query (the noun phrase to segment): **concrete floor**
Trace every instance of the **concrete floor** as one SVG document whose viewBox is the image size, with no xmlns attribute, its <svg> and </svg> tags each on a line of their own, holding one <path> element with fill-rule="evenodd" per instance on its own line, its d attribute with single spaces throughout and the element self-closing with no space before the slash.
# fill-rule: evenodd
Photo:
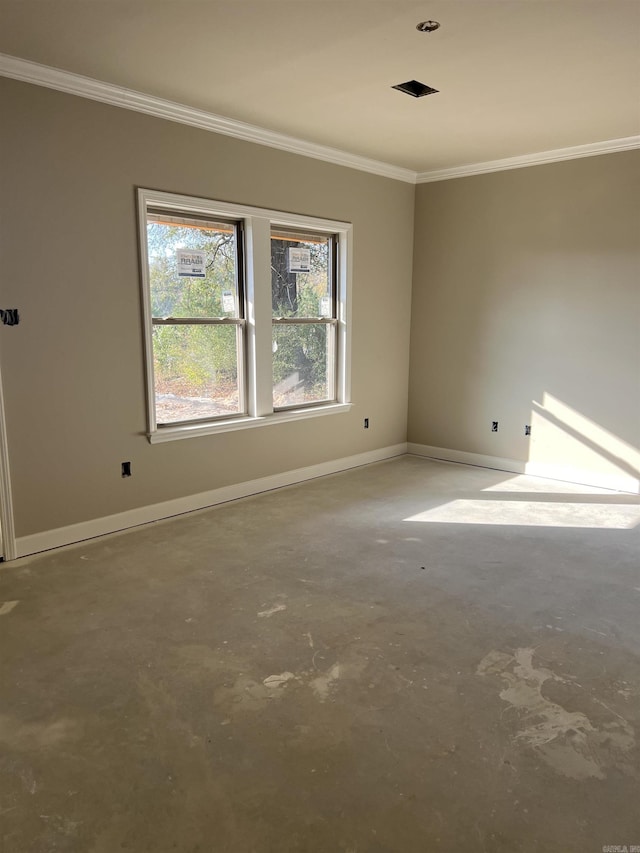
<svg viewBox="0 0 640 853">
<path fill-rule="evenodd" d="M 0 720 L 2 853 L 169 853 L 458 853 L 600 853 L 604 845 L 640 845 L 640 497 L 406 457 L 8 564 L 0 573 L 0 601 L 19 602 L 1 610 L 3 711 Z"/>
</svg>

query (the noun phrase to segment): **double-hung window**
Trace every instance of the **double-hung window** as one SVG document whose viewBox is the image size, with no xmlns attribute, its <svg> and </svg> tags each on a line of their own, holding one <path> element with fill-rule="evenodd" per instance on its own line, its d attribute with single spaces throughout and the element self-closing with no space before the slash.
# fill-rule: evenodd
<svg viewBox="0 0 640 853">
<path fill-rule="evenodd" d="M 240 228 L 238 222 L 210 220 L 199 216 L 176 215 L 158 208 L 150 208 L 147 213 L 148 286 L 151 313 L 155 416 L 158 424 L 188 423 L 241 414 L 246 411 L 244 388 L 244 359 L 245 345 Z"/>
<path fill-rule="evenodd" d="M 154 442 L 342 412 L 349 409 L 349 314 L 351 226 L 345 223 L 147 190 L 138 190 L 147 385 L 148 437 Z"/>
<path fill-rule="evenodd" d="M 271 227 L 271 259 L 273 330 L 273 405 L 278 410 L 336 400 L 337 330 L 336 295 L 335 290 L 337 247 L 335 235 L 314 234 L 280 228 Z"/>
</svg>

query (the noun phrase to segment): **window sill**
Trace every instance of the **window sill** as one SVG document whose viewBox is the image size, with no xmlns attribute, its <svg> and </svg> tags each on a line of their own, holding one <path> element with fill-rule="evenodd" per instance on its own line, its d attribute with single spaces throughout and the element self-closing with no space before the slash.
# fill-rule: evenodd
<svg viewBox="0 0 640 853">
<path fill-rule="evenodd" d="M 324 416 L 349 412 L 352 407 L 352 403 L 337 403 L 302 409 L 276 412 L 268 415 L 255 417 L 245 416 L 232 419 L 201 424 L 183 425 L 162 428 L 147 434 L 150 444 L 163 443 L 169 441 L 215 434 L 266 426 Z"/>
</svg>

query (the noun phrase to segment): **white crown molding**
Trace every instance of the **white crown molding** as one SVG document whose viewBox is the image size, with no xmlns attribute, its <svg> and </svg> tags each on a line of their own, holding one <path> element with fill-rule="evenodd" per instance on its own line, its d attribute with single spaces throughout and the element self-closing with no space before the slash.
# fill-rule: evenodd
<svg viewBox="0 0 640 853">
<path fill-rule="evenodd" d="M 0 76 L 7 77 L 191 126 L 238 139 L 413 184 L 421 184 L 526 167 L 640 148 L 640 135 L 490 161 L 476 163 L 445 169 L 419 172 L 293 137 L 243 122 L 84 76 L 20 58 L 0 53 Z"/>
<path fill-rule="evenodd" d="M 521 168 L 538 165 L 606 154 L 640 148 L 640 135 L 610 140 L 536 153 L 438 170 L 428 171 L 417 173 L 416 183 L 421 184 Z"/>
<path fill-rule="evenodd" d="M 415 171 L 272 131 L 243 122 L 73 73 L 5 54 L 0 54 L 0 76 L 6 77 L 112 105 L 273 148 L 413 184 L 416 179 Z"/>
</svg>

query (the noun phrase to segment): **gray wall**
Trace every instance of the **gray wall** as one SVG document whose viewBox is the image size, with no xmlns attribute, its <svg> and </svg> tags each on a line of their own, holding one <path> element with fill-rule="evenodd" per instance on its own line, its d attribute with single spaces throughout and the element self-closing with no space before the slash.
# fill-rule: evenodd
<svg viewBox="0 0 640 853">
<path fill-rule="evenodd" d="M 22 536 L 406 441 L 406 428 L 414 193 L 411 185 L 267 148 L 3 78 L 0 82 L 0 188 L 1 198 L 2 306 L 20 308 L 21 325 L 1 330 L 0 342 L 17 536 Z M 134 188 L 140 186 L 354 222 L 352 397 L 355 404 L 352 413 L 151 446 L 146 439 L 144 380 Z M 119 463 L 131 459 L 134 477 L 122 480 Z M 370 417 L 371 429 L 363 432 L 362 417 Z"/>
<path fill-rule="evenodd" d="M 17 533 L 19 537 L 402 442 L 416 443 L 530 462 L 560 470 L 638 476 L 640 420 L 639 152 L 635 151 L 415 187 L 21 83 L 0 79 L 0 156 L 2 307 L 19 307 L 23 321 L 18 327 L 1 329 L 0 344 Z M 352 383 L 354 407 L 350 414 L 150 446 L 146 438 L 135 197 L 136 186 L 146 187 L 354 222 Z M 122 480 L 119 463 L 132 460 L 134 477 Z M 522 434 L 525 422 L 534 426 L 531 441 Z M 501 423 L 497 435 L 488 429 L 495 418 Z M 361 428 L 365 415 L 372 421 L 369 432 Z M 411 371 L 408 341 L 411 322 Z"/>
<path fill-rule="evenodd" d="M 584 471 L 607 476 L 639 477 L 640 396 L 640 151 L 627 152 L 418 186 L 416 196 L 410 387 L 409 442 L 536 463 L 536 470 Z M 534 426 L 531 441 L 523 436 L 524 423 Z M 499 433 L 491 434 L 490 421 L 499 420 Z"/>
</svg>

